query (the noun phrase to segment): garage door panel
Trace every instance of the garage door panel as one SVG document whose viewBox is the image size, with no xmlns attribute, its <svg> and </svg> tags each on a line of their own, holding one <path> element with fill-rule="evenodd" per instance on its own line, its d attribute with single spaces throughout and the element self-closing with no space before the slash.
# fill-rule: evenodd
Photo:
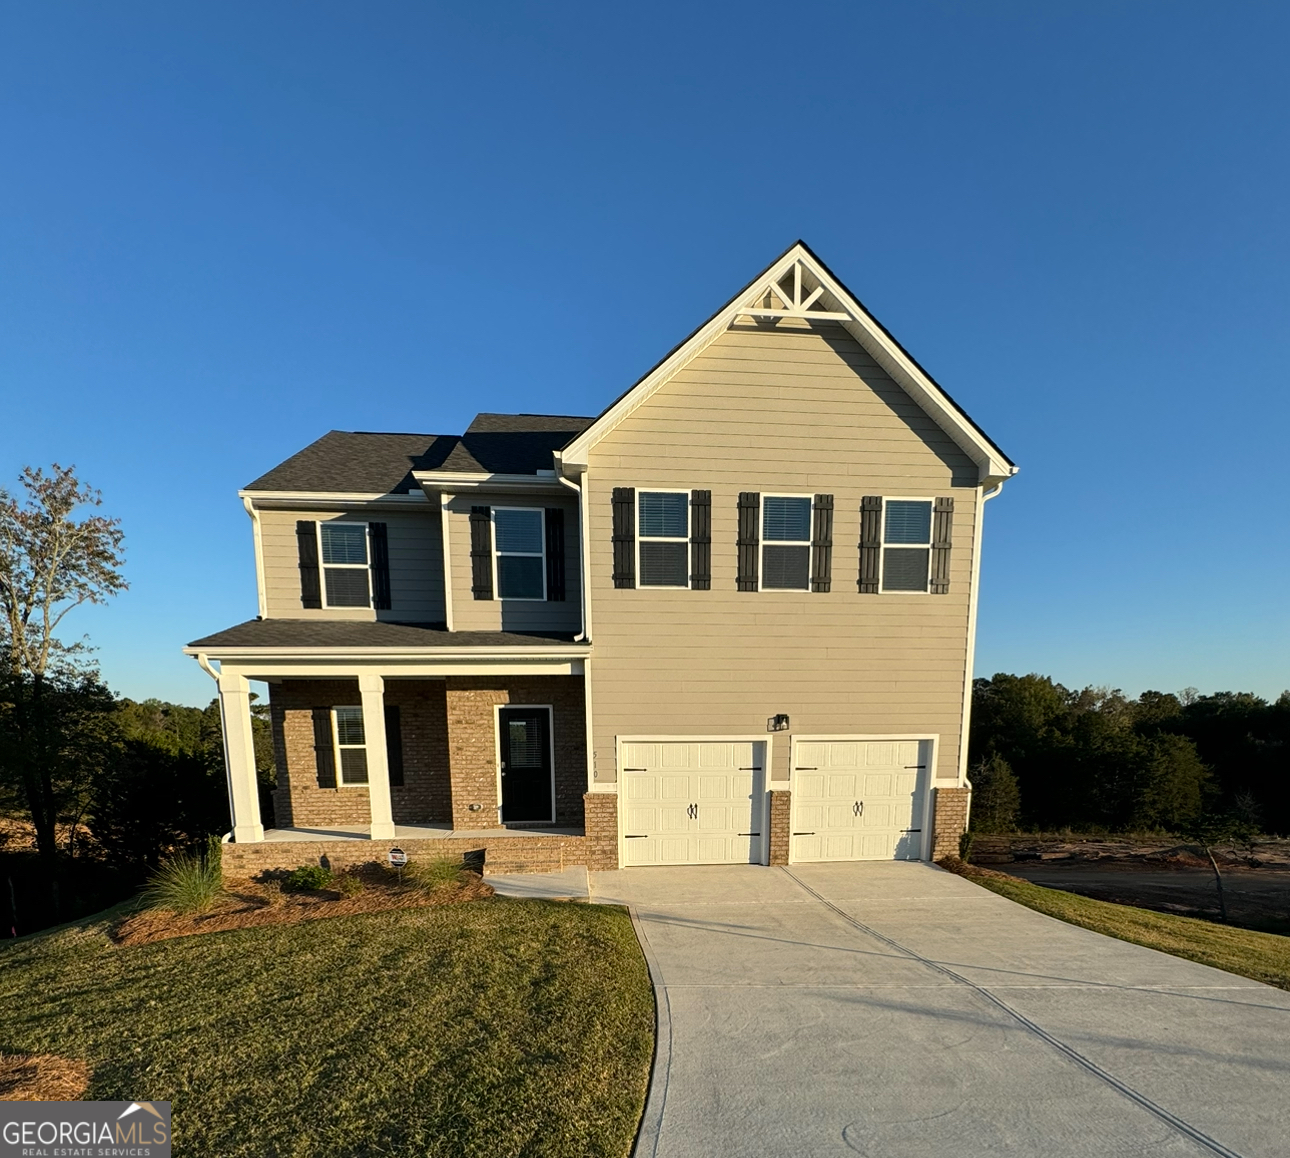
<svg viewBox="0 0 1290 1158">
<path fill-rule="evenodd" d="M 791 831 L 813 834 L 791 837 L 790 857 L 791 861 L 867 859 L 918 859 L 922 849 L 921 819 L 929 774 L 926 767 L 932 744 L 926 741 L 805 741 L 795 747 Z"/>
</svg>

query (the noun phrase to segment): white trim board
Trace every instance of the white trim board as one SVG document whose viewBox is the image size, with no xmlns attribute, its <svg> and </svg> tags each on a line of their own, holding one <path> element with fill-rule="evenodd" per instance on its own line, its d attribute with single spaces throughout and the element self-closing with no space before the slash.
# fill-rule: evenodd
<svg viewBox="0 0 1290 1158">
<path fill-rule="evenodd" d="M 742 316 L 827 322 L 840 325 L 977 465 L 980 481 L 1001 481 L 1017 473 L 1017 467 L 1002 453 L 824 265 L 800 240 L 610 407 L 598 419 L 563 449 L 558 462 L 563 471 L 588 466 L 590 450 Z M 804 271 L 822 292 L 811 292 L 808 301 L 821 309 L 804 308 L 788 299 L 778 285 L 791 272 L 799 288 Z M 773 294 L 781 299 L 784 308 L 765 308 L 757 304 Z"/>
</svg>

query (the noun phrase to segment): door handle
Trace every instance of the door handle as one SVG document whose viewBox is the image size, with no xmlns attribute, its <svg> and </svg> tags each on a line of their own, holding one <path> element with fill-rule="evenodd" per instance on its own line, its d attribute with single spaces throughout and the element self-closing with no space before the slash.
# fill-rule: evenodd
<svg viewBox="0 0 1290 1158">
<path fill-rule="evenodd" d="M 853 815 L 857 817 L 861 816 L 863 813 L 863 802 L 858 801 L 853 804 Z"/>
<path fill-rule="evenodd" d="M 687 813 L 690 819 L 697 819 L 697 804 L 693 803 L 687 807 Z"/>
</svg>

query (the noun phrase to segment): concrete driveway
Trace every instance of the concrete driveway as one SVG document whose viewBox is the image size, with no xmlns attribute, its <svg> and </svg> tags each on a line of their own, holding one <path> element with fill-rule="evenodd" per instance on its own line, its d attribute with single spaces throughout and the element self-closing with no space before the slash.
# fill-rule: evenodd
<svg viewBox="0 0 1290 1158">
<path fill-rule="evenodd" d="M 772 868 L 749 866 L 638 869 L 591 874 L 592 898 L 632 904 L 659 992 L 659 1052 L 636 1158 L 817 1158 L 858 1153 L 876 1158 L 922 1158 L 1235 1155 L 1274 1158 L 1290 1154 L 1290 993 L 1076 928 L 1028 910 L 928 864 L 869 862 Z"/>
</svg>

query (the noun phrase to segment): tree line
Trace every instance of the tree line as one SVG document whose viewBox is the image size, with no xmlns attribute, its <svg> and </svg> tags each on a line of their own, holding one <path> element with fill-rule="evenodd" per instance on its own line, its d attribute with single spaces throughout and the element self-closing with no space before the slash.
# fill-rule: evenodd
<svg viewBox="0 0 1290 1158">
<path fill-rule="evenodd" d="M 1271 702 L 1250 693 L 1226 692 L 1200 696 L 1193 688 L 1176 694 L 1148 690 L 1132 700 L 1116 689 L 1069 689 L 1048 676 L 1000 674 L 974 681 L 969 751 L 973 831 L 986 832 L 1063 829 L 1117 831 L 1159 830 L 1186 834 L 1225 819 L 1270 834 L 1290 834 L 1290 691 Z"/>
</svg>

